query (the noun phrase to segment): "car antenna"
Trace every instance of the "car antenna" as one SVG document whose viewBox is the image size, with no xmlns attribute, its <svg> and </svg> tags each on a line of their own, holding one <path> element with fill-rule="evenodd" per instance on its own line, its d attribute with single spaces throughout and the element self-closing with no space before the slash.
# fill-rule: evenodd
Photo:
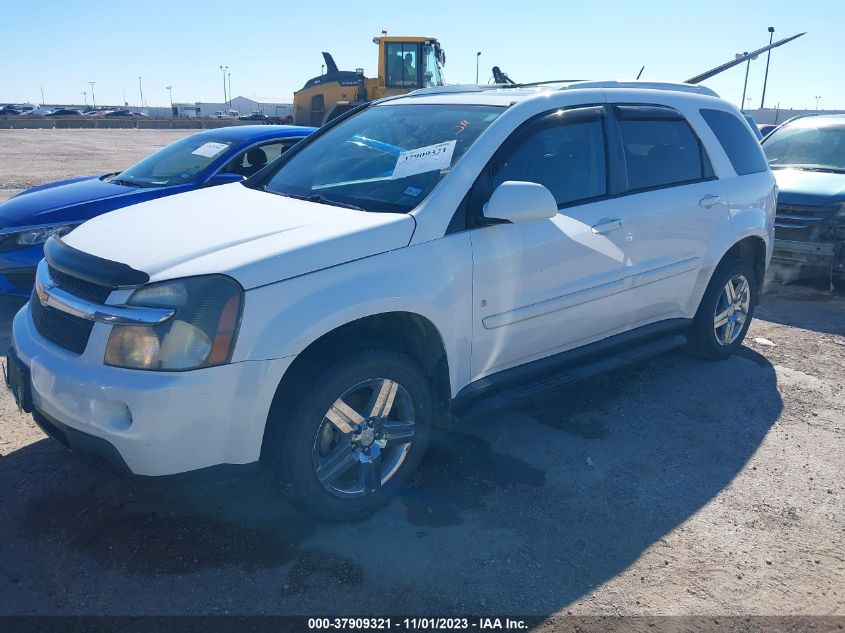
<svg viewBox="0 0 845 633">
<path fill-rule="evenodd" d="M 643 65 L 640 70 L 636 78 L 638 80 L 640 79 L 643 73 L 645 66 Z"/>
</svg>

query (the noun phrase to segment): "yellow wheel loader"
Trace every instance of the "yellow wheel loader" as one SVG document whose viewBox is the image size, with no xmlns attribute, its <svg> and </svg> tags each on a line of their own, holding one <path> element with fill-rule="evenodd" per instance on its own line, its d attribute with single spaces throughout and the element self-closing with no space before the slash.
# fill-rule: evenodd
<svg viewBox="0 0 845 633">
<path fill-rule="evenodd" d="M 298 125 L 319 126 L 364 102 L 385 97 L 403 94 L 420 88 L 444 86 L 442 69 L 445 64 L 445 54 L 436 38 L 389 36 L 383 35 L 372 39 L 378 46 L 378 78 L 366 78 L 360 68 L 353 71 L 341 71 L 329 53 L 322 53 L 325 60 L 326 72 L 307 81 L 302 89 L 294 93 L 294 123 Z"/>
</svg>

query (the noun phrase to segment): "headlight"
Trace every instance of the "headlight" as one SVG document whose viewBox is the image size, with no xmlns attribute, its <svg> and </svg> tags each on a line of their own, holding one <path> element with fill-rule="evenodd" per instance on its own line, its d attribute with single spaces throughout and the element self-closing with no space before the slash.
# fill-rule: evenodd
<svg viewBox="0 0 845 633">
<path fill-rule="evenodd" d="M 104 362 L 108 365 L 127 368 L 166 371 L 179 371 L 219 365 L 229 362 L 233 350 L 243 303 L 243 290 L 235 280 L 223 275 L 209 275 L 151 284 L 138 289 L 129 297 L 128 306 L 167 307 L 175 310 L 175 314 L 165 322 L 156 326 L 122 325 L 113 326 L 106 349 Z"/>
<path fill-rule="evenodd" d="M 79 225 L 79 222 L 71 224 L 60 224 L 31 227 L 26 228 L 22 230 L 12 230 L 4 234 L 0 234 L 0 252 L 6 252 L 20 248 L 46 242 L 50 237 L 55 236 L 59 237 L 64 236 Z"/>
</svg>

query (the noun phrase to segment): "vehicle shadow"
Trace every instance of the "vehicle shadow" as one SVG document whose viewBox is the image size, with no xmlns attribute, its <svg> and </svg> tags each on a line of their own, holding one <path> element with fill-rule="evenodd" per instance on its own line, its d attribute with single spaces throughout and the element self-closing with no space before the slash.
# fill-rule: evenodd
<svg viewBox="0 0 845 633">
<path fill-rule="evenodd" d="M 759 318 L 776 323 L 845 337 L 845 282 L 831 288 L 829 281 L 814 279 L 802 279 L 784 283 L 768 280 L 766 286 L 764 295 L 756 313 Z"/>
<path fill-rule="evenodd" d="M 283 502 L 274 483 L 267 475 L 193 488 L 156 486 L 116 478 L 90 469 L 44 438 L 0 458 L 0 561 L 0 613 L 80 614 L 283 613 L 316 614 L 481 613 L 550 615 L 561 610 L 622 572 L 647 550 L 713 500 L 741 472 L 783 409 L 773 368 L 765 358 L 746 348 L 741 355 L 720 363 L 705 363 L 677 354 L 659 358 L 633 371 L 609 375 L 526 404 L 521 402 L 481 418 L 462 421 L 458 432 L 437 433 L 422 467 L 400 498 L 366 521 L 344 525 L 314 523 Z M 736 398 L 736 375 L 743 376 L 743 397 Z"/>
</svg>

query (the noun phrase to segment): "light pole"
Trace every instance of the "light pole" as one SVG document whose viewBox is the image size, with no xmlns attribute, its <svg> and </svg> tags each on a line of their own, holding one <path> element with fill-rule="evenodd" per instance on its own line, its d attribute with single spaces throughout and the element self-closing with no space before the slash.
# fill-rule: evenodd
<svg viewBox="0 0 845 633">
<path fill-rule="evenodd" d="M 476 86 L 479 82 L 479 64 L 481 53 L 479 50 L 476 54 Z"/>
<path fill-rule="evenodd" d="M 227 75 L 228 79 L 228 106 L 231 110 L 232 104 L 232 100 L 231 79 L 231 74 L 230 71 Z"/>
<path fill-rule="evenodd" d="M 768 72 L 769 72 L 769 65 L 771 53 L 771 48 L 767 53 L 767 60 L 765 73 L 764 80 L 763 90 L 761 100 L 761 104 L 760 109 L 762 110 L 764 107 L 765 96 L 766 92 Z M 774 27 L 768 27 L 768 31 L 770 34 L 770 40 L 769 44 L 771 45 L 773 38 L 774 31 L 775 31 Z"/>
<path fill-rule="evenodd" d="M 228 66 L 219 65 L 219 67 L 222 73 L 224 93 L 224 99 L 223 101 L 224 105 L 227 101 L 226 82 L 226 74 L 228 70 Z"/>
<path fill-rule="evenodd" d="M 816 111 L 820 110 L 819 109 L 819 102 L 822 97 L 820 96 L 815 96 L 816 104 Z"/>
<path fill-rule="evenodd" d="M 171 109 L 171 111 L 173 107 L 172 92 L 172 85 L 169 85 L 165 87 L 167 89 L 169 93 L 169 97 Z"/>
<path fill-rule="evenodd" d="M 748 58 L 747 63 L 744 85 L 743 91 L 743 95 L 741 103 L 741 111 L 744 107 L 746 102 L 746 98 L 747 84 L 749 75 L 750 67 L 750 63 L 752 59 L 756 59 L 756 57 Z M 735 57 L 740 57 L 749 53 L 745 52 L 741 56 L 738 52 Z"/>
<path fill-rule="evenodd" d="M 752 97 L 749 96 L 746 101 L 746 109 L 749 109 L 751 100 L 752 100 Z"/>
<path fill-rule="evenodd" d="M 140 105 L 143 109 L 144 105 L 143 91 L 142 84 L 142 77 L 138 75 L 139 85 L 140 101 L 141 101 Z"/>
<path fill-rule="evenodd" d="M 85 106 L 87 109 L 88 104 L 87 99 L 87 92 L 83 91 L 81 94 L 83 95 L 84 99 Z"/>
<path fill-rule="evenodd" d="M 41 96 L 41 105 L 43 106 L 45 102 L 44 91 L 43 86 L 40 86 Z"/>
<path fill-rule="evenodd" d="M 325 74 L 325 64 L 321 64 L 321 70 L 320 72 L 321 76 Z"/>
<path fill-rule="evenodd" d="M 91 81 L 89 82 L 88 82 L 91 88 L 92 100 L 93 107 L 96 108 L 96 103 L 94 89 L 95 82 Z"/>
</svg>

